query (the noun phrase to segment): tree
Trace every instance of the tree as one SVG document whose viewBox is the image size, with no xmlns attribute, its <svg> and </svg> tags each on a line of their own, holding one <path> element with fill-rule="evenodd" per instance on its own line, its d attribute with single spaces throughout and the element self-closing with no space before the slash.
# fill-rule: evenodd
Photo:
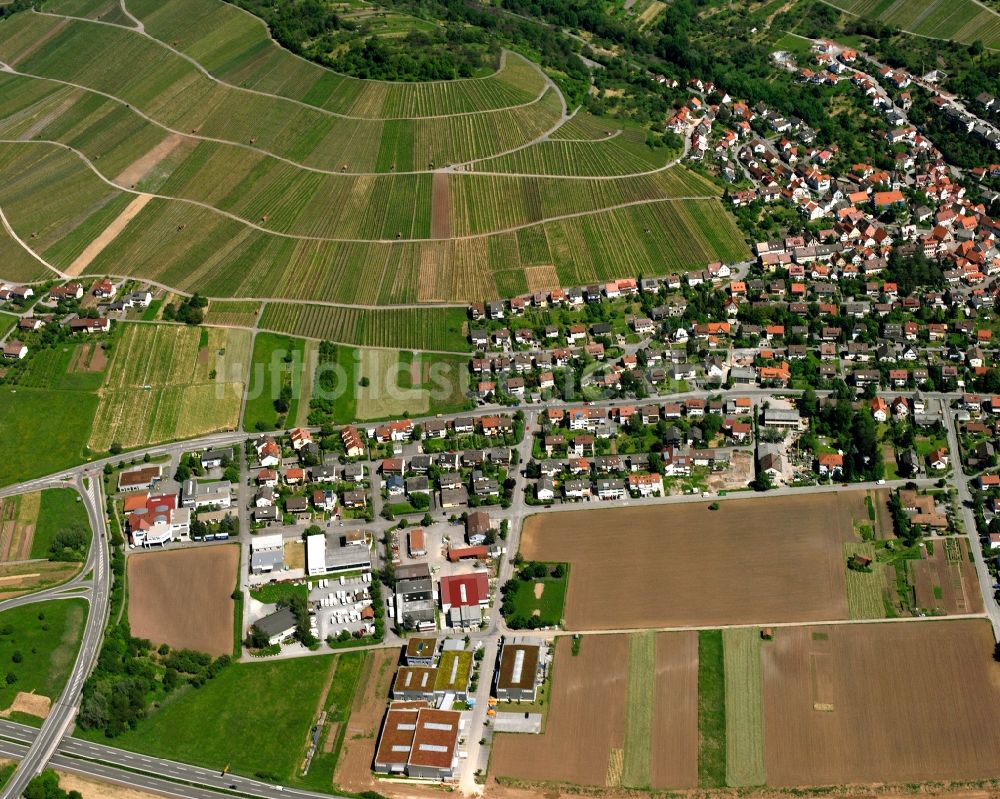
<svg viewBox="0 0 1000 799">
<path fill-rule="evenodd" d="M 58 775 L 54 771 L 46 770 L 31 780 L 25 789 L 23 795 L 24 799 L 83 799 L 82 795 L 76 790 L 67 792 L 60 787 Z"/>
<path fill-rule="evenodd" d="M 269 645 L 269 638 L 265 632 L 255 625 L 253 625 L 248 632 L 245 641 L 247 648 L 252 649 L 261 649 Z"/>
<path fill-rule="evenodd" d="M 762 492 L 770 490 L 774 487 L 773 482 L 768 472 L 762 470 L 750 484 L 750 485 L 755 491 Z"/>
</svg>

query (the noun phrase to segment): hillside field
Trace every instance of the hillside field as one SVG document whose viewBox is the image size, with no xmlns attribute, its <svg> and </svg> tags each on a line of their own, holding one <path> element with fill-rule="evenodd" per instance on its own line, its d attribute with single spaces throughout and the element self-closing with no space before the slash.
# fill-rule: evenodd
<svg viewBox="0 0 1000 799">
<path fill-rule="evenodd" d="M 988 47 L 1000 49 L 1000 13 L 995 6 L 992 10 L 982 3 L 970 0 L 873 0 L 827 0 L 834 6 L 854 15 L 877 20 L 909 32 L 932 38 L 947 39 L 970 44 L 978 40 Z"/>
</svg>

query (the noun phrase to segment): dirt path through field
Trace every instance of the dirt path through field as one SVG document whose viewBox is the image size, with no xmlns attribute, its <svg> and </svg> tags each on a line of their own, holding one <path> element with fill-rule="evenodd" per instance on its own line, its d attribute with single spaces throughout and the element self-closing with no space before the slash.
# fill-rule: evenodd
<svg viewBox="0 0 1000 799">
<path fill-rule="evenodd" d="M 79 276 L 90 264 L 125 228 L 154 197 L 149 194 L 139 194 L 103 232 L 94 239 L 66 270 L 66 276 Z"/>
<path fill-rule="evenodd" d="M 65 98 L 59 106 L 38 120 L 22 133 L 19 137 L 21 141 L 29 141 L 39 134 L 52 122 L 58 118 L 71 106 L 79 99 L 79 93 L 73 93 Z"/>
<path fill-rule="evenodd" d="M 150 150 L 127 167 L 115 178 L 113 182 L 128 188 L 132 188 L 149 173 L 159 163 L 170 155 L 179 145 L 185 141 L 185 137 L 178 133 L 171 133 Z"/>
<path fill-rule="evenodd" d="M 432 204 L 431 239 L 450 239 L 450 193 L 447 173 L 438 172 L 434 174 L 432 188 Z"/>
</svg>

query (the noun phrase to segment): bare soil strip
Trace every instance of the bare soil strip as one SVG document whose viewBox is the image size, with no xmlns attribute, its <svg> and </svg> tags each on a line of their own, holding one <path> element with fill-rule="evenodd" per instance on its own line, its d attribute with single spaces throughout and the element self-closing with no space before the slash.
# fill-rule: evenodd
<svg viewBox="0 0 1000 799">
<path fill-rule="evenodd" d="M 655 789 L 697 787 L 698 779 L 698 634 L 693 632 L 659 634 L 656 640 L 656 667 L 653 702 L 654 706 L 652 736 L 651 786 Z"/>
<path fill-rule="evenodd" d="M 22 712 L 43 719 L 47 718 L 51 708 L 51 699 L 43 695 L 31 693 L 18 692 L 13 702 L 10 707 L 0 713 L 0 717 L 9 718 L 13 712 Z"/>
<path fill-rule="evenodd" d="M 153 198 L 153 195 L 145 194 L 139 194 L 106 229 L 90 243 L 66 270 L 67 276 L 77 276 L 83 273 L 90 264 L 125 228 Z"/>
<path fill-rule="evenodd" d="M 168 157 L 186 138 L 178 133 L 171 133 L 150 150 L 127 167 L 115 178 L 114 182 L 124 187 L 131 188 L 149 174 L 152 169 L 164 159 Z"/>
<path fill-rule="evenodd" d="M 434 174 L 432 188 L 432 202 L 431 239 L 450 239 L 450 193 L 447 173 L 438 172 Z"/>
</svg>

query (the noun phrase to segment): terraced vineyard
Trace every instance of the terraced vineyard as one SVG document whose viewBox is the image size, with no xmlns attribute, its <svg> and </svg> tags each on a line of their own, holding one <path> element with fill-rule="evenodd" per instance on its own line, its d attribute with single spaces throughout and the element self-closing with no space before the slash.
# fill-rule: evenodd
<svg viewBox="0 0 1000 799">
<path fill-rule="evenodd" d="M 296 300 L 367 306 L 465 302 L 507 296 L 550 283 L 574 284 L 629 275 L 696 269 L 713 260 L 738 260 L 748 254 L 744 240 L 718 200 L 719 188 L 681 166 L 667 166 L 677 152 L 647 145 L 642 128 L 565 111 L 562 97 L 536 66 L 515 53 L 505 54 L 496 73 L 481 79 L 419 84 L 364 81 L 337 74 L 283 50 L 270 40 L 261 20 L 219 0 L 49 0 L 41 13 L 21 12 L 0 23 L 0 60 L 15 72 L 0 72 L 0 207 L 13 230 L 40 260 L 12 245 L 0 278 L 39 281 L 49 274 L 42 261 L 68 274 L 135 276 L 219 300 Z M 450 311 L 445 322 L 425 333 L 421 316 L 391 313 L 311 306 L 294 315 L 278 305 L 264 316 L 271 329 L 351 344 L 452 351 L 465 349 Z M 209 324 L 252 326 L 252 306 L 213 306 Z M 464 168 L 440 171 L 458 161 Z"/>
<path fill-rule="evenodd" d="M 216 0 L 130 0 L 128 7 L 143 23 L 148 34 L 196 59 L 212 75 L 229 84 L 283 96 L 336 113 L 365 118 L 407 118 L 478 112 L 530 103 L 538 97 L 546 83 L 537 70 L 521 56 L 508 53 L 497 73 L 486 78 L 422 83 L 393 83 L 382 81 L 365 81 L 339 74 L 300 58 L 279 47 L 269 37 L 262 21 L 235 6 Z"/>
<path fill-rule="evenodd" d="M 91 449 L 106 452 L 114 442 L 126 448 L 201 435 L 218 430 L 236 429 L 250 361 L 251 337 L 247 331 L 212 328 L 201 330 L 193 327 L 127 324 L 115 345 L 100 398 L 90 442 Z"/>
<path fill-rule="evenodd" d="M 878 20 L 903 30 L 932 38 L 947 39 L 971 44 L 978 40 L 988 47 L 1000 48 L 1000 13 L 972 0 L 828 0 L 830 4 L 854 15 Z"/>
<path fill-rule="evenodd" d="M 283 303 L 268 303 L 259 325 L 264 329 L 291 334 L 298 337 L 325 340 L 343 344 L 365 344 L 378 347 L 461 352 L 469 350 L 464 331 L 466 315 L 464 308 L 431 308 L 366 309 L 335 306 Z"/>
</svg>

